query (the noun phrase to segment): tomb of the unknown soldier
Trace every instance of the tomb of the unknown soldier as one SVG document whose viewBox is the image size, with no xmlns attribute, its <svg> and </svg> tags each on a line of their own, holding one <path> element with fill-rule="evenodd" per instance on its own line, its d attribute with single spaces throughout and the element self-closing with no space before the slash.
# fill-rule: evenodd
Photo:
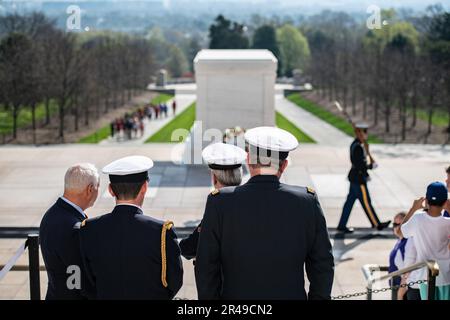
<svg viewBox="0 0 450 320">
<path fill-rule="evenodd" d="M 0 3 L 0 300 L 148 300 L 154 312 L 164 311 L 168 317 L 278 316 L 299 314 L 299 301 L 318 300 L 326 301 L 367 300 L 369 310 L 372 300 L 450 300 L 450 135 L 448 59 L 448 5 L 408 2 L 407 9 L 382 1 L 379 7 L 343 0 L 339 8 L 321 0 L 310 6 L 292 1 L 168 1 L 132 2 L 104 0 L 108 4 L 80 1 L 70 4 L 57 1 L 28 2 L 14 1 Z"/>
</svg>

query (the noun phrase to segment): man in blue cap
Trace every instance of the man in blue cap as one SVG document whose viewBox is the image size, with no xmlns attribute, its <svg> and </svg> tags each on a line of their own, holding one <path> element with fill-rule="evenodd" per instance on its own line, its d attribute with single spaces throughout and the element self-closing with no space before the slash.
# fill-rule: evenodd
<svg viewBox="0 0 450 320">
<path fill-rule="evenodd" d="M 426 196 L 415 200 L 411 208 L 402 223 L 401 230 L 403 236 L 407 238 L 414 237 L 414 242 L 417 252 L 417 261 L 424 261 L 433 260 L 437 262 L 440 270 L 439 275 L 436 279 L 436 300 L 450 300 L 450 251 L 449 246 L 450 224 L 450 219 L 443 216 L 444 207 L 448 202 L 448 194 L 446 186 L 440 182 L 434 182 L 429 185 L 427 189 Z M 420 284 L 420 289 L 422 301 L 426 299 L 427 285 Z M 422 280 L 426 279 L 426 268 L 421 275 Z"/>
</svg>

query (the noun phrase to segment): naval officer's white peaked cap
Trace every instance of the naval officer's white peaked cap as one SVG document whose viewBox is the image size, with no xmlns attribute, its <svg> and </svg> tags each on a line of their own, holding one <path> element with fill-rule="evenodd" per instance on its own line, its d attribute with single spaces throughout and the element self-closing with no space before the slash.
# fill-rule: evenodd
<svg viewBox="0 0 450 320">
<path fill-rule="evenodd" d="M 147 172 L 147 171 L 154 166 L 153 162 L 150 158 L 143 156 L 130 156 L 121 158 L 112 162 L 103 168 L 102 173 L 117 176 L 123 176 L 141 173 Z"/>
<path fill-rule="evenodd" d="M 224 169 L 229 166 L 237 167 L 241 165 L 244 161 L 247 155 L 247 153 L 241 148 L 234 145 L 218 142 L 220 143 L 214 143 L 206 147 L 202 152 L 202 156 L 205 162 L 211 167 L 217 166 L 217 169 L 223 168 Z"/>
<path fill-rule="evenodd" d="M 365 122 L 359 122 L 355 124 L 355 127 L 358 129 L 367 129 L 369 128 L 369 124 Z"/>
<path fill-rule="evenodd" d="M 280 152 L 288 152 L 294 150 L 298 147 L 298 141 L 294 135 L 285 130 L 275 127 L 257 127 L 248 130 L 245 134 L 245 140 L 251 145 L 260 148 Z"/>
</svg>

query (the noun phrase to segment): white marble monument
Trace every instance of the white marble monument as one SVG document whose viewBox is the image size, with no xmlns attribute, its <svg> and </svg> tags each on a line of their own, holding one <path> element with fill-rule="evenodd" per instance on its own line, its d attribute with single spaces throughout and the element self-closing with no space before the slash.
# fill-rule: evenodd
<svg viewBox="0 0 450 320">
<path fill-rule="evenodd" d="M 238 126 L 248 129 L 257 126 L 275 126 L 275 112 L 274 108 L 275 98 L 275 85 L 277 66 L 277 58 L 268 50 L 201 50 L 194 59 L 197 89 L 196 121 L 202 121 L 203 130 L 214 128 L 221 130 Z"/>
<path fill-rule="evenodd" d="M 186 140 L 183 161 L 187 164 L 202 164 L 201 154 L 202 148 L 212 142 L 218 142 L 225 130 L 238 126 L 245 129 L 261 126 L 275 126 L 275 84 L 278 59 L 268 50 L 233 50 L 201 50 L 194 59 L 197 90 L 196 113 L 196 122 L 191 130 L 190 135 Z"/>
</svg>

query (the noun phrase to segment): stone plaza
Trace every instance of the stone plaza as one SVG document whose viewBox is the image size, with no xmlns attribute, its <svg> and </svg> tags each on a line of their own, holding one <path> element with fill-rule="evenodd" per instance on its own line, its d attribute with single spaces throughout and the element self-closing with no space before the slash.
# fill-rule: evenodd
<svg viewBox="0 0 450 320">
<path fill-rule="evenodd" d="M 156 162 L 151 172 L 150 188 L 143 208 L 146 215 L 165 220 L 171 220 L 179 227 L 196 225 L 202 217 L 206 198 L 212 186 L 207 166 L 192 166 L 180 165 L 173 162 L 173 155 L 178 145 L 170 144 L 151 144 L 147 145 L 96 146 L 65 145 L 42 147 L 19 147 L 11 146 L 0 148 L 0 226 L 23 227 L 38 226 L 45 211 L 62 194 L 64 173 L 68 166 L 78 162 L 92 162 L 99 168 L 119 157 L 138 154 L 148 156 Z M 397 212 L 407 210 L 415 198 L 424 194 L 425 187 L 431 181 L 444 179 L 444 169 L 450 157 L 450 148 L 435 146 L 401 145 L 376 145 L 371 149 L 380 166 L 372 174 L 373 178 L 369 185 L 375 207 L 381 219 L 391 219 Z M 346 177 L 349 166 L 348 147 L 317 144 L 305 144 L 290 155 L 290 164 L 282 180 L 287 183 L 311 186 L 317 190 L 329 227 L 336 227 L 348 188 Z M 332 295 L 337 295 L 364 290 L 366 283 L 360 268 L 365 264 L 375 264 L 386 265 L 394 240 L 375 236 L 371 238 L 332 240 L 336 269 Z M 0 283 L 0 299 L 29 299 L 28 271 L 11 271 Z M 110 212 L 114 204 L 107 191 L 108 177 L 102 174 L 100 194 L 95 206 L 86 212 L 91 217 Z M 184 285 L 176 297 L 192 299 L 197 298 L 192 261 L 182 260 L 185 268 Z M 24 240 L 12 240 L 0 239 L 0 265 L 5 264 Z M 355 227 L 369 227 L 369 222 L 357 203 L 348 224 Z M 46 288 L 46 273 L 41 271 L 41 290 L 44 297 Z M 387 299 L 391 296 L 387 293 L 374 295 L 374 299 Z M 28 255 L 24 254 L 19 261 L 18 265 L 27 265 Z"/>
</svg>

